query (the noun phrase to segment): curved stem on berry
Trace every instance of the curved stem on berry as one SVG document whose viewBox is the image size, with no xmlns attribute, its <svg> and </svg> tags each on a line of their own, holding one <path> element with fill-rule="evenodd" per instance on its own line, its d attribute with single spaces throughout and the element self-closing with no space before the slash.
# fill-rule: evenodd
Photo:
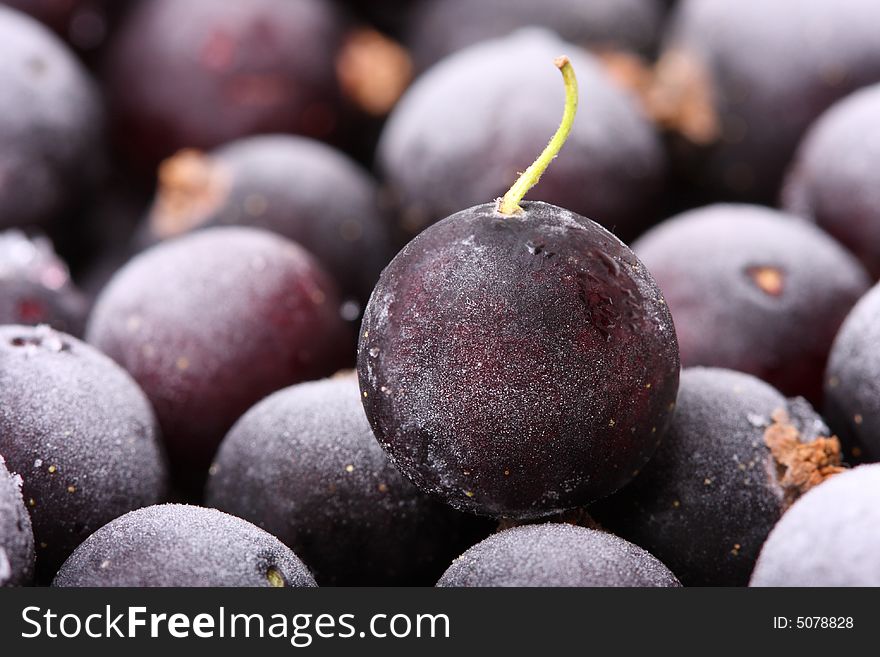
<svg viewBox="0 0 880 657">
<path fill-rule="evenodd" d="M 576 113 L 578 102 L 578 87 L 576 77 L 568 56 L 561 56 L 554 60 L 554 64 L 559 68 L 562 74 L 565 87 L 566 96 L 564 114 L 559 127 L 550 141 L 538 158 L 520 176 L 498 204 L 498 211 L 502 214 L 510 215 L 520 213 L 522 209 L 519 204 L 530 189 L 537 184 L 541 176 L 552 161 L 558 154 L 571 131 Z"/>
</svg>

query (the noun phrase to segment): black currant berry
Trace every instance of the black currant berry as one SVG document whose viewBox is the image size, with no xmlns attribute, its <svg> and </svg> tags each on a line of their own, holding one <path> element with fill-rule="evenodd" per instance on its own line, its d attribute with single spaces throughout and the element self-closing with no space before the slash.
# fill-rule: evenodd
<svg viewBox="0 0 880 657">
<path fill-rule="evenodd" d="M 331 374 L 348 359 L 347 332 L 339 313 L 339 302 L 335 287 L 316 261 L 298 245 L 270 232 L 244 227 L 209 228 L 160 244 L 137 256 L 118 272 L 98 298 L 87 327 L 88 340 L 123 366 L 143 388 L 155 408 L 179 485 L 189 489 L 201 489 L 204 474 L 222 438 L 238 417 L 263 396 L 292 383 Z"/>
<path fill-rule="evenodd" d="M 0 587 L 20 586 L 30 584 L 33 577 L 34 563 L 34 538 L 30 518 L 22 497 L 21 490 L 22 481 L 20 476 L 11 474 L 7 469 L 2 455 L 0 455 Z"/>
<path fill-rule="evenodd" d="M 674 317 L 683 366 L 717 366 L 751 373 L 789 395 L 803 395 L 815 404 L 821 400 L 822 376 L 834 336 L 847 313 L 869 286 L 868 276 L 857 260 L 824 232 L 792 216 L 759 206 L 720 204 L 685 212 L 656 226 L 634 243 L 632 248 L 654 276 Z"/>
<path fill-rule="evenodd" d="M 537 197 L 596 220 L 625 240 L 637 235 L 657 218 L 657 199 L 662 190 L 666 163 L 658 136 L 636 102 L 605 73 L 597 59 L 546 31 L 533 29 L 468 48 L 431 68 L 407 91 L 387 121 L 378 149 L 378 163 L 389 193 L 399 205 L 401 228 L 410 235 L 454 212 L 502 195 L 513 178 L 528 165 L 558 120 L 552 99 L 561 98 L 558 82 L 542 64 L 564 51 L 575 52 L 572 61 L 590 97 L 579 114 L 567 147 L 554 164 L 554 176 L 542 180 L 535 189 Z"/>
<path fill-rule="evenodd" d="M 880 461 L 880 353 L 877 348 L 880 343 L 880 284 L 873 287 L 855 306 L 844 322 L 833 344 L 825 377 L 825 413 L 833 429 L 839 433 L 850 455 L 857 461 Z"/>
<path fill-rule="evenodd" d="M 808 493 L 790 508 L 775 527 L 763 547 L 751 580 L 750 586 L 880 587 L 880 561 L 876 558 L 880 550 L 880 486 L 880 464 L 861 466 L 833 478 Z"/>
<path fill-rule="evenodd" d="M 184 505 L 166 504 L 137 510 L 120 517 L 101 528 L 86 540 L 63 565 L 52 585 L 58 587 L 311 587 L 317 586 L 309 571 L 293 552 L 276 538 L 246 521 L 216 510 Z"/>
<path fill-rule="evenodd" d="M 167 471 L 155 417 L 144 394 L 126 373 L 102 353 L 72 337 L 46 327 L 4 326 L 0 328 L 0 450 L 9 468 L 23 478 L 22 491 L 32 519 L 37 548 L 37 577 L 47 581 L 76 546 L 102 525 L 128 511 L 162 501 L 167 488 Z"/>
<path fill-rule="evenodd" d="M 0 0 L 0 4 L 5 4 L 30 15 L 49 27 L 78 51 L 89 53 L 102 46 L 110 28 L 111 19 L 119 9 L 119 5 L 130 4 L 130 0 L 111 2 L 107 0 Z"/>
<path fill-rule="evenodd" d="M 503 37 L 520 28 L 538 25 L 554 31 L 570 43 L 597 49 L 621 49 L 650 55 L 659 37 L 665 12 L 659 0 L 592 0 L 586 3 L 579 0 L 473 0 L 426 0 L 417 5 L 412 18 L 407 41 L 418 67 L 424 69 L 456 51 L 489 39 Z"/>
<path fill-rule="evenodd" d="M 549 523 L 517 527 L 499 532 L 471 548 L 453 562 L 436 585 L 442 587 L 679 587 L 679 581 L 661 562 L 644 550 L 612 534 L 566 524 Z"/>
<path fill-rule="evenodd" d="M 123 23 L 110 48 L 107 59 L 107 84 L 116 122 L 115 131 L 119 145 L 134 162 L 150 167 L 185 147 L 207 149 L 246 135 L 271 132 L 291 132 L 325 139 L 339 128 L 341 100 L 333 62 L 344 35 L 343 20 L 332 3 L 313 0 L 190 0 L 155 0 L 138 4 Z"/>
<path fill-rule="evenodd" d="M 0 232 L 0 324 L 38 325 L 47 324 L 58 330 L 77 336 L 82 336 L 88 305 L 86 299 L 72 284 L 67 266 L 57 257 L 49 240 L 42 237 L 29 237 L 17 230 Z"/>
<path fill-rule="evenodd" d="M 828 429 L 804 399 L 788 401 L 769 385 L 747 374 L 722 369 L 692 368 L 683 370 L 676 409 L 672 423 L 655 455 L 630 485 L 613 496 L 589 508 L 592 515 L 606 528 L 650 551 L 671 568 L 685 586 L 743 586 L 747 583 L 762 543 L 787 507 L 803 492 L 840 471 L 840 445 L 835 438 L 827 438 Z"/>
<path fill-rule="evenodd" d="M 248 520 L 275 535 L 296 551 L 323 585 L 408 585 L 433 583 L 450 559 L 470 544 L 479 528 L 484 537 L 492 528 L 427 497 L 397 471 L 375 439 L 362 409 L 356 377 L 347 376 L 301 384 L 279 391 L 257 404 L 238 421 L 222 444 L 210 472 L 206 500 L 212 506 Z"/>
<path fill-rule="evenodd" d="M 791 212 L 812 220 L 842 243 L 863 262 L 875 280 L 880 278 L 880 136 L 880 83 L 855 93 L 838 102 L 815 123 L 802 143 L 783 192 L 784 206 Z"/>
<path fill-rule="evenodd" d="M 776 198 L 785 171 L 805 130 L 826 108 L 855 89 L 880 80 L 880 44 L 876 31 L 880 8 L 876 0 L 842 0 L 831 2 L 804 2 L 800 0 L 681 0 L 674 14 L 657 69 L 657 86 L 651 102 L 655 114 L 684 137 L 672 142 L 672 157 L 691 188 L 701 189 L 715 201 L 723 199 L 770 203 Z"/>
<path fill-rule="evenodd" d="M 80 63 L 61 41 L 38 22 L 19 12 L 0 6 L 0 86 L 3 96 L 3 109 L 0 113 L 0 228 L 38 224 L 46 225 L 67 215 L 78 206 L 95 182 L 103 163 L 103 114 L 97 89 Z"/>
<path fill-rule="evenodd" d="M 569 92 L 562 126 L 542 154 L 499 203 L 474 206 L 431 226 L 409 243 L 383 272 L 364 315 L 359 344 L 358 367 L 364 406 L 375 434 L 395 464 L 420 487 L 460 509 L 493 516 L 538 517 L 591 502 L 620 488 L 647 462 L 663 432 L 674 404 L 679 370 L 675 333 L 667 307 L 647 270 L 624 244 L 596 223 L 567 210 L 542 202 L 517 204 L 559 150 L 572 124 L 576 103 L 576 83 L 568 58 L 558 58 Z"/>
<path fill-rule="evenodd" d="M 271 135 L 242 139 L 205 154 L 192 150 L 183 151 L 162 164 L 159 177 L 160 187 L 150 212 L 147 230 L 149 239 L 166 239 L 196 228 L 223 225 L 242 225 L 270 230 L 299 243 L 317 258 L 334 278 L 343 294 L 365 304 L 381 270 L 393 255 L 388 223 L 379 208 L 379 195 L 376 183 L 360 166 L 340 152 L 317 141 L 297 136 Z"/>
</svg>

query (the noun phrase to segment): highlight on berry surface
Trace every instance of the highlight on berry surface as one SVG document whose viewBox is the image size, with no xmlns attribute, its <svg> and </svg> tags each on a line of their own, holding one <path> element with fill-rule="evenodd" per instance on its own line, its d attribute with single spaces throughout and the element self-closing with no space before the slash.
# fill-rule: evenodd
<svg viewBox="0 0 880 657">
<path fill-rule="evenodd" d="M 498 212 L 508 215 L 519 213 L 522 209 L 519 204 L 529 190 L 539 182 L 541 176 L 558 154 L 570 134 L 577 110 L 578 100 L 578 88 L 577 81 L 573 67 L 569 58 L 564 55 L 554 59 L 554 64 L 562 73 L 566 94 L 564 113 L 559 127 L 545 148 L 535 161 L 519 177 L 503 198 L 498 200 Z"/>
</svg>

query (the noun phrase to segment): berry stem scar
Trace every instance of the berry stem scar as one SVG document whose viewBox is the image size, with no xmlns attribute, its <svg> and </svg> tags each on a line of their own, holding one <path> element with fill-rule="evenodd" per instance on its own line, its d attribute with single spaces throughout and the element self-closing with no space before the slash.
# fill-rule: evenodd
<svg viewBox="0 0 880 657">
<path fill-rule="evenodd" d="M 564 83 L 566 96 L 563 117 L 558 129 L 540 155 L 520 176 L 509 190 L 499 202 L 498 210 L 501 214 L 512 215 L 523 211 L 519 204 L 529 190 L 539 182 L 541 176 L 560 151 L 571 131 L 578 106 L 578 89 L 577 80 L 569 58 L 565 55 L 554 59 L 554 64 L 561 72 Z"/>
</svg>

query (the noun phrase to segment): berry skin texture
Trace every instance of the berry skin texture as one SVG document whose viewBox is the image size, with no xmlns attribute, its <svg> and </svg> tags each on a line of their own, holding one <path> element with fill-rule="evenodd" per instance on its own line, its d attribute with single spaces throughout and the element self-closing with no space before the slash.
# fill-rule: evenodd
<svg viewBox="0 0 880 657">
<path fill-rule="evenodd" d="M 840 436 L 854 460 L 880 461 L 880 364 L 880 354 L 877 349 L 880 339 L 880 284 L 873 287 L 856 305 L 845 320 L 833 344 L 825 377 L 825 413 L 831 426 Z"/>
<path fill-rule="evenodd" d="M 595 0 L 585 3 L 575 0 L 547 0 L 537 3 L 527 0 L 428 0 L 417 5 L 411 21 L 408 42 L 417 64 L 422 70 L 456 51 L 489 39 L 503 37 L 517 29 L 529 26 L 541 26 L 556 32 L 567 41 L 583 46 L 629 50 L 649 54 L 659 37 L 664 11 L 659 0 Z"/>
<path fill-rule="evenodd" d="M 154 414 L 144 394 L 122 369 L 90 345 L 46 327 L 0 326 L 0 450 L 10 471 L 16 472 L 23 480 L 22 492 L 32 520 L 37 549 L 37 577 L 48 582 L 71 551 L 100 526 L 130 510 L 162 501 L 167 490 L 167 469 Z"/>
<path fill-rule="evenodd" d="M 364 414 L 356 378 L 348 375 L 286 388 L 261 401 L 238 421 L 222 444 L 211 470 L 206 495 L 207 504 L 255 523 L 285 542 L 305 561 L 322 585 L 400 585 L 433 584 L 446 563 L 474 540 L 466 532 L 476 519 L 459 513 L 425 495 L 397 471 L 375 439 Z M 491 531 L 491 522 L 480 523 L 483 537 Z"/>
<path fill-rule="evenodd" d="M 103 115 L 97 89 L 81 65 L 58 38 L 30 17 L 0 5 L 0 86 L 3 90 L 3 108 L 0 112 L 0 228 L 37 224 L 46 225 L 75 208 L 97 180 L 102 163 Z"/>
<path fill-rule="evenodd" d="M 565 148 L 554 162 L 552 175 L 545 176 L 533 191 L 533 196 L 596 219 L 622 239 L 632 238 L 653 221 L 665 173 L 665 157 L 658 137 L 633 98 L 616 86 L 595 58 L 545 30 L 530 29 L 465 49 L 440 63 L 422 75 L 404 95 L 387 121 L 378 147 L 377 162 L 389 192 L 399 205 L 401 228 L 410 235 L 455 212 L 503 195 L 519 172 L 526 169 L 558 125 L 563 93 L 556 71 L 545 64 L 566 51 L 582 87 L 589 92 L 588 101 L 581 104 Z"/>
<path fill-rule="evenodd" d="M 762 550 L 749 586 L 762 587 L 875 587 L 880 586 L 880 563 L 877 558 L 880 547 L 880 506 L 876 503 L 880 496 L 880 464 L 861 466 L 831 479 L 808 493 L 791 507 L 772 531 Z"/>
<path fill-rule="evenodd" d="M 875 32 L 880 8 L 875 0 L 841 0 L 837 2 L 804 2 L 800 0 L 738 0 L 681 0 L 672 16 L 659 65 L 660 76 L 667 79 L 672 93 L 682 93 L 686 103 L 698 97 L 699 102 L 683 106 L 675 119 L 690 137 L 673 144 L 676 160 L 693 188 L 701 187 L 715 200 L 733 200 L 770 203 L 776 199 L 784 173 L 806 129 L 826 108 L 855 89 L 880 80 L 880 43 Z"/>
<path fill-rule="evenodd" d="M 813 126 L 802 143 L 783 192 L 783 202 L 787 210 L 814 221 L 843 244 L 863 262 L 875 281 L 880 277 L 880 171 L 880 97 L 880 83 L 854 93 L 832 106 Z"/>
<path fill-rule="evenodd" d="M 108 14 L 112 11 L 109 5 L 114 4 L 120 5 L 125 3 L 112 3 L 108 0 L 2 0 L 1 4 L 9 5 L 19 11 L 26 12 L 50 28 L 74 47 L 86 51 L 92 50 L 101 45 L 108 30 Z"/>
<path fill-rule="evenodd" d="M 707 366 L 733 369 L 753 374 L 788 395 L 803 395 L 816 404 L 821 398 L 822 376 L 833 339 L 846 314 L 869 286 L 868 276 L 857 260 L 832 239 L 812 225 L 785 214 L 759 206 L 720 204 L 685 212 L 656 226 L 633 244 L 633 250 L 651 272 L 664 295 L 675 321 L 683 367 Z"/>
<path fill-rule="evenodd" d="M 753 376 L 733 371 L 709 368 L 689 368 L 682 371 L 678 402 L 671 426 L 650 462 L 626 488 L 590 508 L 590 513 L 607 529 L 649 550 L 672 569 L 685 586 L 746 586 L 763 541 L 799 489 L 779 474 L 786 471 L 776 462 L 766 439 L 770 427 L 780 428 L 771 418 L 779 411 L 784 411 L 802 443 L 829 434 L 821 419 L 803 399 L 789 402 L 779 392 Z M 825 468 L 808 469 L 818 478 L 839 471 L 839 444 L 827 440 L 815 443 L 832 451 Z M 809 454 L 820 463 L 819 450 Z"/>
<path fill-rule="evenodd" d="M 75 336 L 82 336 L 88 306 L 85 297 L 72 285 L 67 267 L 56 255 L 48 239 L 40 237 L 29 238 L 18 230 L 0 232 L 0 324 L 38 325 L 45 324 Z"/>
<path fill-rule="evenodd" d="M 358 370 L 364 407 L 374 432 L 395 465 L 421 488 L 459 509 L 492 516 L 539 517 L 589 503 L 620 488 L 647 462 L 666 426 L 676 396 L 679 368 L 675 334 L 668 310 L 649 273 L 624 244 L 595 223 L 566 210 L 541 202 L 530 202 L 516 215 L 500 215 L 492 203 L 470 208 L 437 223 L 410 242 L 385 269 L 365 312 L 358 349 Z"/>
<path fill-rule="evenodd" d="M 132 160 L 150 167 L 184 147 L 208 149 L 243 136 L 260 133 L 291 132 L 325 139 L 336 130 L 341 108 L 333 61 L 343 36 L 343 25 L 332 4 L 318 0 L 187 0 L 156 0 L 141 4 L 132 11 L 111 44 L 108 60 L 107 82 L 111 104 L 118 119 L 115 130 L 122 147 Z"/>
<path fill-rule="evenodd" d="M 202 486 L 201 478 L 226 431 L 257 400 L 286 385 L 332 373 L 342 365 L 347 355 L 345 327 L 339 314 L 339 300 L 332 282 L 310 255 L 294 243 L 266 231 L 237 227 L 207 229 L 159 244 L 134 258 L 115 275 L 97 300 L 87 327 L 88 340 L 123 366 L 143 388 L 155 408 L 179 485 L 189 488 Z"/>
<path fill-rule="evenodd" d="M 612 534 L 566 524 L 549 523 L 516 527 L 499 532 L 474 546 L 453 562 L 438 583 L 437 587 L 679 587 L 680 583 L 661 562 L 644 550 Z"/>
<path fill-rule="evenodd" d="M 33 577 L 34 563 L 34 540 L 31 522 L 21 494 L 21 478 L 10 473 L 1 454 L 0 456 L 0 587 L 24 586 L 30 584 Z"/>
<path fill-rule="evenodd" d="M 276 538 L 244 520 L 216 510 L 177 504 L 165 504 L 133 511 L 105 525 L 86 540 L 63 565 L 52 584 L 56 587 L 315 587 L 315 581 L 300 559 Z"/>
<path fill-rule="evenodd" d="M 334 278 L 343 293 L 365 304 L 381 270 L 393 256 L 388 221 L 379 210 L 378 186 L 366 171 L 342 153 L 311 139 L 293 136 L 272 135 L 246 138 L 233 142 L 207 154 L 187 150 L 166 161 L 160 169 L 160 188 L 150 212 L 148 230 L 151 239 L 165 239 L 195 228 L 222 225 L 243 225 L 270 230 L 299 243 L 317 258 Z"/>
</svg>

